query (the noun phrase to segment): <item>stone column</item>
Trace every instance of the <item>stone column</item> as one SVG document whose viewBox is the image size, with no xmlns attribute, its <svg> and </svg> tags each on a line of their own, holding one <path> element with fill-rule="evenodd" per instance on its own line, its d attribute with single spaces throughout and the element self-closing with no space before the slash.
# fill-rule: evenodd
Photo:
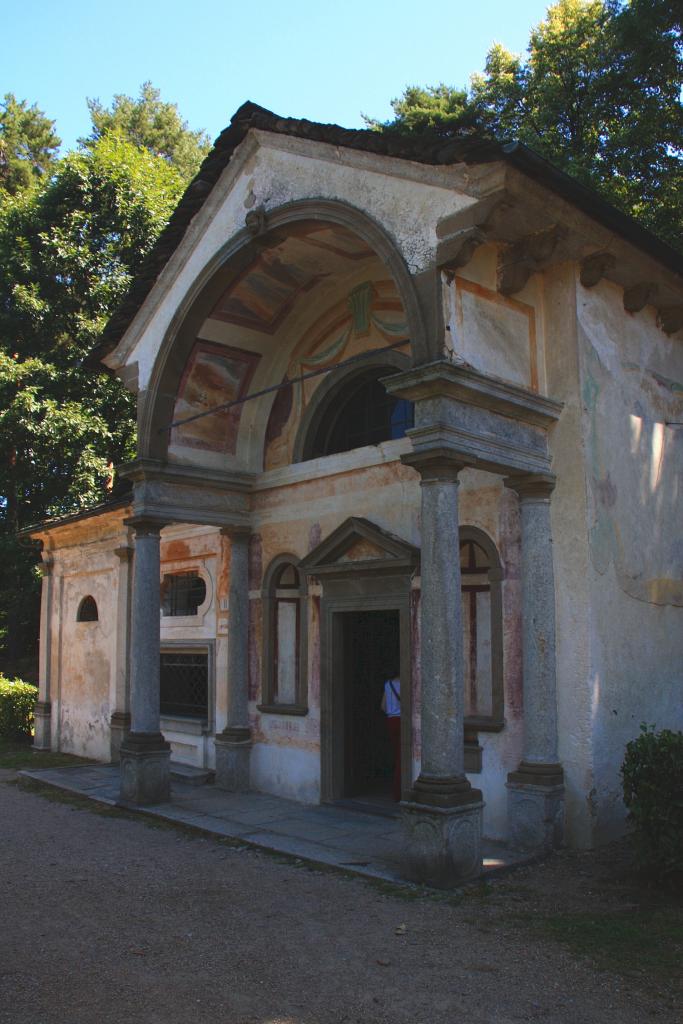
<svg viewBox="0 0 683 1024">
<path fill-rule="evenodd" d="M 523 757 L 517 770 L 507 777 L 510 842 L 518 848 L 541 851 L 561 844 L 563 829 L 563 771 L 558 759 L 555 628 L 555 594 L 550 503 L 555 481 L 552 476 L 529 475 L 505 480 L 507 485 L 517 491 L 520 501 L 522 544 L 522 631 L 524 728 Z"/>
<path fill-rule="evenodd" d="M 249 616 L 248 561 L 250 529 L 246 527 L 227 527 L 223 532 L 231 539 L 230 577 L 229 582 L 228 634 L 227 725 L 215 738 L 216 772 L 215 784 L 225 790 L 236 792 L 249 790 L 249 769 L 251 742 L 248 708 L 248 638 Z"/>
<path fill-rule="evenodd" d="M 35 730 L 33 747 L 38 750 L 50 750 L 52 745 L 51 727 L 52 723 L 51 685 L 53 597 L 54 591 L 53 560 L 51 554 L 44 550 L 41 555 L 43 563 L 41 567 L 42 575 L 39 653 L 39 698 L 35 706 L 34 719 Z"/>
<path fill-rule="evenodd" d="M 114 553 L 118 559 L 118 569 L 115 648 L 111 682 L 110 755 L 112 761 L 119 761 L 121 745 L 130 731 L 131 718 L 130 713 L 129 664 L 130 648 L 131 596 L 131 566 L 134 550 L 128 544 L 115 549 Z"/>
<path fill-rule="evenodd" d="M 160 731 L 160 530 L 164 524 L 156 520 L 132 518 L 125 523 L 135 528 L 135 541 L 130 669 L 131 732 L 120 746 L 121 764 L 121 800 L 142 805 L 158 803 L 168 799 L 170 794 L 170 748 Z"/>
<path fill-rule="evenodd" d="M 422 766 L 411 799 L 402 805 L 406 836 L 406 874 L 413 880 L 443 887 L 453 886 L 481 873 L 482 800 L 480 791 L 472 789 L 464 770 L 464 685 L 458 502 L 458 473 L 465 467 L 447 448 L 405 455 L 403 461 L 421 473 L 421 638 L 421 677 L 422 693 L 421 724 Z"/>
</svg>

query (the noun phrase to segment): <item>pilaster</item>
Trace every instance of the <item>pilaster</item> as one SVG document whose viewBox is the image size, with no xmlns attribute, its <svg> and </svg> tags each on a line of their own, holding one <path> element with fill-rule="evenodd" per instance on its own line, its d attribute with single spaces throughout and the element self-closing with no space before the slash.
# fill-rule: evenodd
<svg viewBox="0 0 683 1024">
<path fill-rule="evenodd" d="M 229 609 L 227 701 L 227 725 L 215 738 L 216 773 L 215 784 L 222 789 L 235 792 L 247 791 L 249 787 L 250 755 L 252 746 L 248 710 L 248 630 L 249 618 L 248 555 L 250 532 L 248 527 L 226 527 L 222 532 L 230 538 L 231 548 L 229 591 Z"/>
<path fill-rule="evenodd" d="M 111 717 L 110 722 L 110 755 L 113 762 L 119 759 L 121 746 L 130 731 L 131 718 L 130 713 L 130 673 L 129 668 L 130 652 L 131 601 L 132 567 L 134 548 L 126 544 L 114 549 L 118 564 L 115 652 L 111 671 L 110 696 Z"/>
<path fill-rule="evenodd" d="M 516 771 L 509 774 L 507 783 L 510 838 L 513 844 L 523 849 L 544 850 L 561 845 L 563 829 L 563 770 L 558 758 L 555 627 L 555 593 L 550 505 L 555 480 L 551 474 L 534 475 L 507 478 L 505 483 L 519 494 L 522 537 L 522 633 L 524 732 L 523 757 Z"/>
<path fill-rule="evenodd" d="M 37 750 L 52 750 L 52 705 L 51 701 L 52 649 L 52 618 L 54 594 L 54 562 L 51 554 L 44 549 L 41 554 L 42 561 L 41 570 L 42 575 L 39 658 L 39 696 L 34 713 L 34 734 L 33 747 Z"/>
</svg>

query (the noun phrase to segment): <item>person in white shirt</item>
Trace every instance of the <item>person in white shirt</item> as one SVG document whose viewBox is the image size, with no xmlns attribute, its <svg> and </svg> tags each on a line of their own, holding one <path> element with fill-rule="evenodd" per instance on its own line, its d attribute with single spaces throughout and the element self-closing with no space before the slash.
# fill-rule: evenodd
<svg viewBox="0 0 683 1024">
<path fill-rule="evenodd" d="M 389 678 L 385 681 L 381 707 L 385 714 L 389 738 L 392 747 L 394 763 L 392 788 L 394 798 L 398 803 L 401 798 L 401 718 L 400 679 L 397 672 L 389 672 Z"/>
</svg>

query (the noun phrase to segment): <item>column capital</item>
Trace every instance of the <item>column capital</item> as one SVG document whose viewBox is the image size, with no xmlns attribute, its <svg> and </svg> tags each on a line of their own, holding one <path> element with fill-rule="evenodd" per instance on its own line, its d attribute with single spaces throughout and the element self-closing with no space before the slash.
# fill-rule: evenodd
<svg viewBox="0 0 683 1024">
<path fill-rule="evenodd" d="M 130 562 L 134 553 L 134 548 L 130 546 L 124 545 L 114 549 L 114 554 L 118 557 L 121 562 Z"/>
<path fill-rule="evenodd" d="M 444 446 L 421 451 L 415 451 L 401 456 L 401 462 L 414 469 L 420 474 L 423 483 L 432 482 L 458 482 L 458 474 L 467 467 L 461 455 Z"/>
<path fill-rule="evenodd" d="M 551 496 L 556 484 L 556 477 L 552 474 L 525 474 L 517 476 L 504 477 L 505 486 L 516 491 L 521 500 L 532 499 L 550 500 Z"/>
<path fill-rule="evenodd" d="M 139 516 L 133 516 L 123 520 L 123 524 L 134 529 L 136 537 L 143 536 L 158 536 L 163 528 L 170 524 L 167 520 L 143 515 Z"/>
</svg>

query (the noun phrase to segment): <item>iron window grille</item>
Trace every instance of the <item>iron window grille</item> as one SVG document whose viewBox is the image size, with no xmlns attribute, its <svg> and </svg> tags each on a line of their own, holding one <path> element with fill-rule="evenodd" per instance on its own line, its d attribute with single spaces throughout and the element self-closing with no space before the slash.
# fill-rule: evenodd
<svg viewBox="0 0 683 1024">
<path fill-rule="evenodd" d="M 182 716 L 204 720 L 208 720 L 209 714 L 208 702 L 209 694 L 209 663 L 208 652 L 162 651 L 160 657 L 160 710 L 162 715 Z"/>
<path fill-rule="evenodd" d="M 196 571 L 164 575 L 161 591 L 162 605 L 162 612 L 164 616 L 190 616 L 197 615 L 199 606 L 204 602 L 206 595 L 206 583 Z"/>
</svg>

